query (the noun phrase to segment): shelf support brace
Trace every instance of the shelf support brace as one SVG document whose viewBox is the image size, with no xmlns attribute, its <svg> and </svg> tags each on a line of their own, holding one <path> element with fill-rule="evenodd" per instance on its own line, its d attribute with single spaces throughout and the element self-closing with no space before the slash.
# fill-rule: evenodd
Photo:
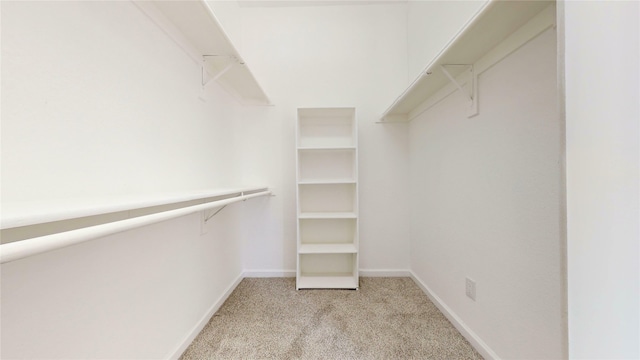
<svg viewBox="0 0 640 360">
<path fill-rule="evenodd" d="M 204 221 L 205 223 L 215 216 L 224 209 L 227 205 L 225 205 L 221 207 L 216 211 L 211 214 L 212 215 L 205 216 Z"/>
<path fill-rule="evenodd" d="M 469 94 L 460 84 L 450 73 L 446 68 L 445 66 L 448 66 L 443 64 L 444 65 L 440 65 L 440 67 L 443 72 L 447 77 L 460 91 L 466 98 L 468 100 L 472 103 L 473 99 L 472 94 Z M 473 73 L 473 65 L 461 65 L 464 66 L 469 66 L 471 70 L 472 75 Z"/>
<path fill-rule="evenodd" d="M 203 88 L 210 82 L 215 81 L 223 75 L 228 71 L 234 66 L 241 63 L 235 56 L 229 55 L 203 55 L 203 58 L 201 68 L 201 84 Z M 211 78 L 205 81 L 206 73 L 205 67 L 204 65 L 208 57 L 216 57 L 218 56 L 229 57 L 232 61 L 228 64 L 220 71 Z"/>
<path fill-rule="evenodd" d="M 472 64 L 443 64 L 439 67 L 445 75 L 458 89 L 463 96 L 470 104 L 470 106 L 467 115 L 468 117 L 472 117 L 478 114 L 477 89 L 477 75 Z M 456 79 L 447 69 L 446 66 L 463 66 L 467 67 L 470 73 L 469 86 L 470 89 L 467 91 Z"/>
</svg>

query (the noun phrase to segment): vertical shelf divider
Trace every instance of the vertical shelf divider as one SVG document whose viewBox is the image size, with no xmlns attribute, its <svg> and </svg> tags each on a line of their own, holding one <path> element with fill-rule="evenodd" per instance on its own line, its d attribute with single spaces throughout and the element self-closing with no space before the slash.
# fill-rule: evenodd
<svg viewBox="0 0 640 360">
<path fill-rule="evenodd" d="M 358 163 L 358 148 L 356 112 L 354 108 L 299 108 L 297 113 L 296 136 L 296 184 L 297 212 L 297 262 L 296 289 L 358 289 L 359 285 L 358 263 L 359 258 Z"/>
</svg>

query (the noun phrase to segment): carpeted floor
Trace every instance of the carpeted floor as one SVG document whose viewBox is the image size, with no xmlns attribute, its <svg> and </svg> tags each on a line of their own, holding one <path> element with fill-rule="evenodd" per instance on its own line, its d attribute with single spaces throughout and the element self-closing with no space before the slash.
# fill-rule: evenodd
<svg viewBox="0 0 640 360">
<path fill-rule="evenodd" d="M 193 359 L 483 359 L 479 355 L 432 303 L 410 278 L 365 278 L 360 278 L 360 290 L 305 290 L 295 291 L 295 278 L 245 278 L 180 358 L 184 360 Z"/>
</svg>

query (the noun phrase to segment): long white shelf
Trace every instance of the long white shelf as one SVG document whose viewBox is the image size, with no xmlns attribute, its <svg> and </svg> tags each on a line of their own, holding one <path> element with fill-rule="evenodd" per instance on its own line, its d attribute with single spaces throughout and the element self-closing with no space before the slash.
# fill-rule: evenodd
<svg viewBox="0 0 640 360">
<path fill-rule="evenodd" d="M 168 194 L 151 196 L 94 198 L 71 199 L 46 202 L 39 202 L 35 201 L 27 202 L 2 203 L 1 224 L 0 228 L 4 229 L 78 218 L 151 207 L 204 199 L 246 194 L 268 190 L 266 186 L 216 189 L 197 191 L 180 194 Z"/>
<path fill-rule="evenodd" d="M 301 244 L 298 250 L 299 254 L 326 254 L 349 253 L 357 253 L 358 251 L 354 244 Z"/>
<path fill-rule="evenodd" d="M 305 212 L 299 214 L 298 218 L 301 219 L 357 219 L 357 214 L 350 212 Z"/>
<path fill-rule="evenodd" d="M 448 84 L 450 80 L 442 69 L 441 65 L 473 65 L 484 55 L 520 28 L 555 1 L 511 1 L 491 0 L 476 13 L 433 60 L 429 63 L 419 75 L 382 115 L 382 122 L 405 122 L 411 120 L 410 113 Z M 447 69 L 450 75 L 455 78 L 465 70 L 465 66 L 452 66 Z"/>
<path fill-rule="evenodd" d="M 298 289 L 355 289 L 359 286 L 357 277 L 350 273 L 338 274 L 307 274 L 303 273 L 298 279 Z"/>
<path fill-rule="evenodd" d="M 269 105 L 270 101 L 219 22 L 214 13 L 205 0 L 174 1 L 150 0 L 132 0 L 139 8 L 193 58 L 198 64 L 202 64 L 210 76 L 207 78 L 203 77 L 203 86 L 209 79 L 214 79 L 226 90 L 234 96 L 242 103 L 252 105 Z"/>
<path fill-rule="evenodd" d="M 34 255 L 70 246 L 95 239 L 140 227 L 207 210 L 220 207 L 240 201 L 262 196 L 268 196 L 272 192 L 266 190 L 205 203 L 151 214 L 147 215 L 68 231 L 4 244 L 0 245 L 0 263 L 10 262 Z"/>
</svg>

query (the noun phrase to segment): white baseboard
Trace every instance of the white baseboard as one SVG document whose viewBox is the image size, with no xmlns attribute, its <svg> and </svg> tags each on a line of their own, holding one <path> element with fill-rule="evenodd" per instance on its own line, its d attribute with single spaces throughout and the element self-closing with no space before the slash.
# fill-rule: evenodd
<svg viewBox="0 0 640 360">
<path fill-rule="evenodd" d="M 282 277 L 296 277 L 296 270 L 245 270 L 242 277 L 249 278 L 264 278 L 275 277 L 273 278 Z"/>
<path fill-rule="evenodd" d="M 359 269 L 359 275 L 365 277 L 410 277 L 411 275 L 410 270 L 388 269 Z"/>
<path fill-rule="evenodd" d="M 212 305 L 200 320 L 180 343 L 177 348 L 164 358 L 171 359 L 179 359 L 179 358 L 193 341 L 206 325 L 209 321 L 239 284 L 245 276 L 242 272 L 227 288 L 224 292 Z"/>
<path fill-rule="evenodd" d="M 500 359 L 496 353 L 474 332 L 441 300 L 432 290 L 411 271 L 409 271 L 410 276 L 413 280 L 423 291 L 437 307 L 454 326 L 485 359 L 491 359 L 498 360 Z"/>
</svg>

